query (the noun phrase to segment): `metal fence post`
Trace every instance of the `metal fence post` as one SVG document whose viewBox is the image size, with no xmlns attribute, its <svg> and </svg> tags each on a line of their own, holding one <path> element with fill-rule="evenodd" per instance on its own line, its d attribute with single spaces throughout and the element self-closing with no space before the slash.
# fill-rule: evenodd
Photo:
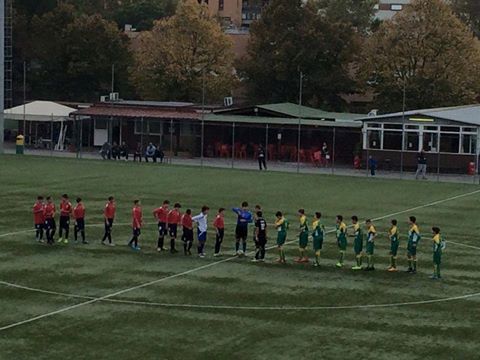
<svg viewBox="0 0 480 360">
<path fill-rule="evenodd" d="M 232 125 L 232 158 L 231 165 L 232 169 L 234 168 L 235 150 L 235 122 L 233 122 Z"/>
</svg>

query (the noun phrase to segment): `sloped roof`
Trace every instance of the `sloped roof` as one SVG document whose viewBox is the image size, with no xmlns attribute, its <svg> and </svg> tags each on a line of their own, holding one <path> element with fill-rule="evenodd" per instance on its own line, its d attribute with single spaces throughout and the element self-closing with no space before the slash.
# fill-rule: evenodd
<svg viewBox="0 0 480 360">
<path fill-rule="evenodd" d="M 260 109 L 263 109 L 269 111 L 274 112 L 296 118 L 301 117 L 307 119 L 316 119 L 320 120 L 325 119 L 352 121 L 365 116 L 364 114 L 342 113 L 333 112 L 329 112 L 305 106 L 301 106 L 297 104 L 290 103 L 267 104 L 256 106 Z"/>
<path fill-rule="evenodd" d="M 374 116 L 360 118 L 355 120 L 364 121 L 372 121 L 385 119 L 402 117 L 404 115 L 407 117 L 420 115 L 421 116 L 432 117 L 471 125 L 480 126 L 480 104 L 475 104 L 469 105 L 462 106 L 427 109 L 413 110 L 404 112 L 399 112 Z"/>
<path fill-rule="evenodd" d="M 6 110 L 4 111 L 5 119 L 14 120 L 23 120 L 25 115 L 26 121 L 38 121 L 42 122 L 57 121 L 63 121 L 69 118 L 69 114 L 77 109 L 49 101 L 34 101 L 24 105 L 20 105 Z"/>
</svg>

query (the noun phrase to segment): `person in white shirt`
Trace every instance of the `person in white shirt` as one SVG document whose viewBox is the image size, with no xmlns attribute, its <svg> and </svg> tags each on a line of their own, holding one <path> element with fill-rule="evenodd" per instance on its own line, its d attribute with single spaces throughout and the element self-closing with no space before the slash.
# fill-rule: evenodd
<svg viewBox="0 0 480 360">
<path fill-rule="evenodd" d="M 198 250 L 198 256 L 204 259 L 205 255 L 204 249 L 207 238 L 207 227 L 208 229 L 207 219 L 209 210 L 209 206 L 203 206 L 200 214 L 196 216 L 192 217 L 192 221 L 194 221 L 197 225 Z"/>
</svg>

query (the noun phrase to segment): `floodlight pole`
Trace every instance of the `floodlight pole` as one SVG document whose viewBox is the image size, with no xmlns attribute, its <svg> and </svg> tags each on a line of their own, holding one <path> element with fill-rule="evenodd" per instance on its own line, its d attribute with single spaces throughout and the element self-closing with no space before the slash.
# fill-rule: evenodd
<svg viewBox="0 0 480 360">
<path fill-rule="evenodd" d="M 300 157 L 301 137 L 301 123 L 302 113 L 303 93 L 303 73 L 304 72 L 300 71 L 299 88 L 299 108 L 298 125 L 298 129 L 297 150 L 297 173 L 301 172 L 300 171 Z"/>
<path fill-rule="evenodd" d="M 0 154 L 4 154 L 4 100 L 5 78 L 5 0 L 0 0 Z"/>
<path fill-rule="evenodd" d="M 406 78 L 404 78 L 403 85 L 403 94 L 402 115 L 402 142 L 401 151 L 400 166 L 400 170 L 401 178 L 403 178 L 404 157 L 405 137 L 405 122 L 406 102 Z"/>
<path fill-rule="evenodd" d="M 204 134 L 205 114 L 205 102 L 206 102 L 205 98 L 206 94 L 205 75 L 205 69 L 203 69 L 202 74 L 202 108 L 201 113 L 202 111 L 201 118 L 201 167 L 203 167 L 204 163 Z"/>
</svg>

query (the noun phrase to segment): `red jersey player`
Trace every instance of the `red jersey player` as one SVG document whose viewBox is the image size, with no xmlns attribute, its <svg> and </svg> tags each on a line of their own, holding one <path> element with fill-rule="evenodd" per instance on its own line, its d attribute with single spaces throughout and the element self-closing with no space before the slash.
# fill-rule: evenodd
<svg viewBox="0 0 480 360">
<path fill-rule="evenodd" d="M 110 196 L 105 206 L 104 211 L 104 218 L 105 230 L 104 235 L 102 239 L 102 244 L 106 246 L 105 242 L 108 238 L 108 245 L 111 246 L 115 246 L 113 242 L 112 243 L 112 238 L 111 234 L 114 220 L 116 211 L 116 205 L 115 200 L 113 196 Z"/>
<path fill-rule="evenodd" d="M 43 196 L 38 196 L 36 201 L 33 207 L 34 223 L 34 225 L 36 233 L 36 240 L 39 242 L 43 242 L 43 236 L 45 224 L 45 218 L 44 213 L 45 209 L 44 200 Z"/>
<path fill-rule="evenodd" d="M 183 229 L 182 240 L 184 243 L 184 254 L 187 255 L 191 255 L 191 248 L 193 244 L 193 237 L 194 239 L 193 230 L 193 222 L 191 214 L 191 209 L 187 209 L 181 220 L 182 227 Z"/>
<path fill-rule="evenodd" d="M 225 210 L 224 208 L 220 208 L 216 217 L 214 221 L 213 225 L 216 231 L 216 236 L 215 251 L 214 256 L 216 257 L 221 256 L 221 245 L 223 241 L 224 237 L 224 230 L 225 226 L 224 219 L 224 214 Z"/>
<path fill-rule="evenodd" d="M 54 237 L 56 230 L 56 226 L 55 217 L 56 209 L 51 197 L 49 195 L 46 199 L 47 202 L 44 209 L 45 225 L 46 232 L 47 242 L 49 245 L 53 245 L 54 241 Z"/>
<path fill-rule="evenodd" d="M 158 231 L 159 235 L 157 245 L 157 252 L 166 251 L 164 244 L 164 238 L 167 232 L 167 224 L 168 220 L 169 206 L 170 202 L 167 200 L 165 200 L 162 205 L 162 206 L 154 210 L 153 214 L 158 223 Z"/>
<path fill-rule="evenodd" d="M 76 201 L 76 205 L 73 210 L 73 216 L 75 221 L 74 230 L 74 238 L 76 243 L 78 240 L 78 233 L 80 232 L 82 239 L 82 243 L 84 244 L 88 244 L 88 243 L 85 238 L 85 207 L 83 203 L 81 198 L 77 198 Z"/>
<path fill-rule="evenodd" d="M 66 244 L 68 243 L 69 229 L 70 222 L 70 218 L 72 211 L 72 204 L 70 203 L 68 195 L 64 194 L 62 197 L 60 205 L 60 210 L 59 233 L 59 243 L 63 242 Z M 63 231 L 65 231 L 65 237 L 63 237 Z"/>
<path fill-rule="evenodd" d="M 169 230 L 169 234 L 171 239 L 170 246 L 171 247 L 170 251 L 172 254 L 178 252 L 175 247 L 175 243 L 177 236 L 178 225 L 181 224 L 181 215 L 180 210 L 181 206 L 179 203 L 175 203 L 174 208 L 168 214 L 167 221 Z"/>
<path fill-rule="evenodd" d="M 128 244 L 133 250 L 139 251 L 141 249 L 138 245 L 138 239 L 141 233 L 141 229 L 143 225 L 143 220 L 142 211 L 139 200 L 135 200 L 134 205 L 132 211 L 132 230 L 133 234 L 132 238 Z"/>
</svg>

